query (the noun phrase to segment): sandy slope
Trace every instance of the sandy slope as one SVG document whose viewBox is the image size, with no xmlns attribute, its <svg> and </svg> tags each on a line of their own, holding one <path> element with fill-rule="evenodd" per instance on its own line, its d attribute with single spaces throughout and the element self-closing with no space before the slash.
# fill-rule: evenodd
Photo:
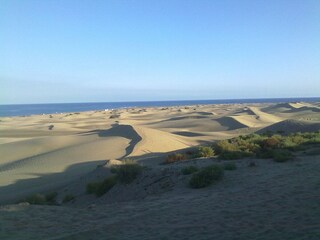
<svg viewBox="0 0 320 240">
<path fill-rule="evenodd" d="M 238 104 L 206 105 L 154 108 L 137 108 L 103 111 L 92 111 L 77 113 L 69 113 L 20 117 L 6 117 L 0 119 L 0 203 L 20 199 L 24 196 L 34 192 L 50 190 L 59 187 L 84 176 L 109 159 L 120 159 L 128 157 L 133 157 L 152 164 L 153 160 L 156 164 L 164 153 L 174 151 L 219 139 L 229 138 L 241 134 L 251 133 L 287 119 L 301 120 L 305 126 L 312 122 L 320 121 L 319 104 L 291 103 L 283 104 Z"/>
<path fill-rule="evenodd" d="M 222 181 L 205 189 L 191 189 L 187 187 L 187 182 L 190 176 L 178 175 L 178 169 L 182 166 L 176 165 L 169 167 L 164 166 L 162 171 L 158 170 L 158 175 L 154 176 L 154 172 L 148 172 L 143 176 L 146 181 L 138 180 L 131 185 L 112 189 L 109 196 L 114 196 L 111 200 L 107 198 L 97 199 L 94 204 L 69 207 L 65 206 L 34 206 L 23 204 L 4 206 L 0 207 L 0 238 L 16 240 L 59 239 L 176 239 L 183 239 L 266 240 L 299 240 L 303 239 L 318 240 L 320 232 L 319 196 L 320 188 L 318 175 L 320 168 L 320 163 L 316 157 L 299 158 L 292 162 L 280 164 L 267 160 L 256 160 L 257 167 L 250 168 L 247 161 L 236 161 L 238 170 L 227 172 Z M 160 184 L 169 181 L 164 190 L 152 192 L 153 186 L 158 185 L 161 178 Z M 204 161 L 199 160 L 196 164 L 209 164 Z M 144 188 L 148 191 L 145 195 Z"/>
</svg>

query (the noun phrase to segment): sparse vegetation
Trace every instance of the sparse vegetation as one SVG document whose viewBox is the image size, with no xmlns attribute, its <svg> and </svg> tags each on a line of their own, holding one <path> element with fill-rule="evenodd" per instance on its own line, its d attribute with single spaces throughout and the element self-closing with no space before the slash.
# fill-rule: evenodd
<svg viewBox="0 0 320 240">
<path fill-rule="evenodd" d="M 214 150 L 218 153 L 220 158 L 226 160 L 239 159 L 248 157 L 269 158 L 274 158 L 275 161 L 283 161 L 288 160 L 293 158 L 292 152 L 295 151 L 305 150 L 310 145 L 320 144 L 320 132 L 296 133 L 284 136 L 269 132 L 261 135 L 255 134 L 250 134 L 245 136 L 241 136 L 234 138 L 226 140 L 218 141 L 214 146 Z"/>
<path fill-rule="evenodd" d="M 127 160 L 123 160 L 124 163 L 120 165 L 112 167 L 111 170 L 112 173 L 115 173 L 115 175 L 110 176 L 104 180 L 99 182 L 94 182 L 87 184 L 86 190 L 88 194 L 94 194 L 98 197 L 102 196 L 103 195 L 107 192 L 118 182 L 127 184 L 132 182 L 142 171 L 143 167 L 134 161 L 130 159 L 125 159 Z"/>
<path fill-rule="evenodd" d="M 175 153 L 168 155 L 166 159 L 165 158 L 165 163 L 167 164 L 176 162 L 184 160 L 186 160 L 186 156 L 184 154 L 178 153 Z"/>
<path fill-rule="evenodd" d="M 100 182 L 94 182 L 87 184 L 86 191 L 90 194 L 94 194 L 98 197 L 102 196 L 103 195 L 111 189 L 117 182 L 117 176 L 115 175 L 107 177 L 105 180 L 104 180 Z"/>
<path fill-rule="evenodd" d="M 237 168 L 237 167 L 235 163 L 225 163 L 223 166 L 224 170 L 230 171 L 238 169 Z"/>
<path fill-rule="evenodd" d="M 25 199 L 24 201 L 30 203 L 30 204 L 43 205 L 55 205 L 56 203 L 56 198 L 57 194 L 56 192 L 52 192 L 52 193 L 45 194 L 41 194 L 39 193 L 33 194 Z"/>
<path fill-rule="evenodd" d="M 62 202 L 65 203 L 67 203 L 75 199 L 75 197 L 71 194 L 66 194 L 68 195 L 64 195 L 66 196 L 64 197 Z"/>
<path fill-rule="evenodd" d="M 181 169 L 181 173 L 184 175 L 188 175 L 194 173 L 198 171 L 198 168 L 195 166 L 189 166 L 185 167 Z"/>
<path fill-rule="evenodd" d="M 193 174 L 189 182 L 190 187 L 195 188 L 203 188 L 208 186 L 221 179 L 223 179 L 222 178 L 224 174 L 224 169 L 219 165 L 210 165 Z"/>
<path fill-rule="evenodd" d="M 198 149 L 197 154 L 196 152 L 196 157 L 204 157 L 206 158 L 211 157 L 215 155 L 214 152 L 214 151 L 211 147 L 207 146 L 200 146 Z"/>
<path fill-rule="evenodd" d="M 129 159 L 124 161 L 124 164 L 118 166 L 116 172 L 118 179 L 121 183 L 125 183 L 126 184 L 130 183 L 142 172 L 143 168 L 143 167 L 134 161 Z"/>
</svg>

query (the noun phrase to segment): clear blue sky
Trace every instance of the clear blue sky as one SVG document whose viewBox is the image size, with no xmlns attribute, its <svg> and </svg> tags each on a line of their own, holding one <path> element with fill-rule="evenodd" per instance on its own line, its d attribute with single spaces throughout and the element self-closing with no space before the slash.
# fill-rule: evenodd
<svg viewBox="0 0 320 240">
<path fill-rule="evenodd" d="M 32 103 L 155 100 L 206 99 L 262 98 L 271 97 L 318 97 L 320 92 L 320 0 L 304 0 L 272 1 L 255 0 L 249 1 L 207 0 L 157 0 L 134 1 L 108 0 L 97 1 L 45 0 L 0 0 L 0 103 Z"/>
</svg>

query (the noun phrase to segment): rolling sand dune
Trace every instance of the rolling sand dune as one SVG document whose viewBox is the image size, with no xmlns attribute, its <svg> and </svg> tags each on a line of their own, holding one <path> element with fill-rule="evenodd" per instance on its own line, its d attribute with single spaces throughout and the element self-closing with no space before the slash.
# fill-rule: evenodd
<svg viewBox="0 0 320 240">
<path fill-rule="evenodd" d="M 258 133 L 262 133 L 270 131 L 273 132 L 295 133 L 298 132 L 308 132 L 319 131 L 320 129 L 320 123 L 318 122 L 311 122 L 301 121 L 290 119 L 277 123 L 262 129 L 258 131 Z"/>
<path fill-rule="evenodd" d="M 181 164 L 169 166 L 160 165 L 168 153 L 173 152 L 218 140 L 255 132 L 275 131 L 292 132 L 319 131 L 320 125 L 319 103 L 284 103 L 280 104 L 241 104 L 205 105 L 158 108 L 132 108 L 117 110 L 87 112 L 0 118 L 0 203 L 14 203 L 33 193 L 57 192 L 59 202 L 67 193 L 77 197 L 71 207 L 15 205 L 0 207 L 0 239 L 89 239 L 88 235 L 104 237 L 111 236 L 115 239 L 138 239 L 145 238 L 144 226 L 150 223 L 157 227 L 148 230 L 155 240 L 160 238 L 155 232 L 163 232 L 164 239 L 169 236 L 173 239 L 192 239 L 202 231 L 204 240 L 215 235 L 216 231 L 229 232 L 224 239 L 236 239 L 237 231 L 245 229 L 253 230 L 264 229 L 259 236 L 272 236 L 273 231 L 268 224 L 281 223 L 279 219 L 271 220 L 274 213 L 269 216 L 263 207 L 269 204 L 276 208 L 285 199 L 284 207 L 288 204 L 298 211 L 300 206 L 295 200 L 299 201 L 301 197 L 294 187 L 290 190 L 284 183 L 291 180 L 286 174 L 296 175 L 299 168 L 292 166 L 281 170 L 264 162 L 257 165 L 266 164 L 274 173 L 266 172 L 247 168 L 247 162 L 238 163 L 241 170 L 218 186 L 201 190 L 191 190 L 185 186 L 188 177 L 180 174 Z M 100 199 L 86 193 L 86 184 L 93 181 L 100 181 L 111 174 L 110 168 L 127 158 L 135 159 L 147 167 L 144 175 L 131 185 L 118 185 Z M 287 213 L 287 219 L 293 218 L 291 226 L 300 226 L 299 214 Z M 252 216 L 252 207 L 261 214 L 256 215 L 257 221 L 243 216 Z M 20 220 L 10 220 L 10 214 L 14 210 Z M 204 159 L 196 163 L 206 165 L 213 161 Z M 294 179 L 294 184 L 302 190 L 301 181 Z M 229 227 L 221 224 L 221 219 L 228 219 Z M 308 172 L 313 170 L 309 162 L 305 168 Z M 212 225 L 212 215 L 220 221 Z M 127 236 L 122 235 L 124 225 L 126 226 Z M 313 223 L 313 214 L 306 222 Z M 32 219 L 32 227 L 26 219 Z M 21 235 L 17 228 L 26 233 Z M 286 191 L 283 197 L 279 191 Z M 57 237 L 48 237 L 58 233 Z M 7 229 L 4 233 L 1 229 Z"/>
<path fill-rule="evenodd" d="M 245 112 L 249 113 L 248 115 L 239 113 L 241 114 L 234 116 L 231 117 L 235 119 L 235 120 L 244 125 L 251 128 L 257 128 L 272 124 L 283 120 L 283 119 L 274 115 L 266 113 L 262 111 L 255 107 L 251 107 Z"/>
<path fill-rule="evenodd" d="M 282 104 L 278 104 L 270 106 L 269 106 L 263 109 L 262 110 L 269 113 L 279 113 L 283 112 L 294 113 L 304 111 L 308 111 L 319 112 L 320 110 L 319 106 L 316 105 L 318 104 L 304 103 L 280 103 Z"/>
</svg>

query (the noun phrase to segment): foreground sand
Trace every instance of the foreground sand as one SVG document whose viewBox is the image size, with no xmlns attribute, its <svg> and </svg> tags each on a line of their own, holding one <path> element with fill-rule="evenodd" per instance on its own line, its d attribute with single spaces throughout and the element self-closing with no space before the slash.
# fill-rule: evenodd
<svg viewBox="0 0 320 240">
<path fill-rule="evenodd" d="M 0 239 L 212 239 L 216 237 L 220 239 L 320 239 L 319 225 L 320 207 L 319 177 L 320 163 L 317 157 L 301 157 L 291 163 L 279 164 L 268 161 L 259 161 L 256 168 L 249 168 L 246 160 L 237 163 L 239 170 L 228 173 L 222 182 L 212 187 L 200 190 L 191 190 L 187 186 L 188 177 L 180 175 L 180 165 L 175 164 L 171 166 L 159 165 L 168 153 L 222 139 L 265 130 L 290 132 L 305 131 L 315 131 L 320 129 L 320 103 L 283 103 L 281 104 L 262 104 L 204 105 L 176 107 L 127 109 L 0 118 L 0 204 L 7 204 L 19 202 L 25 197 L 33 193 L 58 192 L 59 202 L 67 193 L 76 196 L 76 200 L 71 204 L 60 206 L 31 206 L 24 204 L 2 206 L 0 212 Z M 133 158 L 149 168 L 141 178 L 128 186 L 117 186 L 99 199 L 85 193 L 85 187 L 88 182 L 100 180 L 110 174 L 110 166 L 123 158 Z M 213 160 L 202 160 L 195 163 L 205 165 Z"/>
<path fill-rule="evenodd" d="M 85 206 L 41 206 L 21 204 L 4 206 L 0 208 L 0 239 L 223 239 L 227 240 L 240 239 L 296 240 L 294 239 L 318 240 L 320 235 L 320 185 L 319 176 L 320 164 L 319 157 L 309 157 L 299 158 L 292 162 L 282 164 L 266 160 L 256 160 L 257 167 L 248 167 L 248 161 L 237 161 L 238 170 L 227 172 L 223 180 L 215 185 L 204 189 L 195 190 L 186 187 L 188 177 L 180 175 L 170 189 L 164 193 L 150 195 L 144 199 L 104 203 L 98 202 Z"/>
</svg>

